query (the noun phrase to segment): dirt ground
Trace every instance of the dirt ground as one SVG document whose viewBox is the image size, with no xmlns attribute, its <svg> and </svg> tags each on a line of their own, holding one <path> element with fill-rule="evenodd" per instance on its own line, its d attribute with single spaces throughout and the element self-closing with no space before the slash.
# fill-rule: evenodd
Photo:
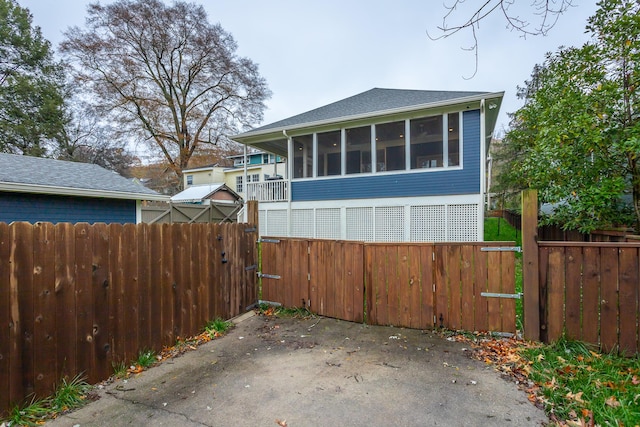
<svg viewBox="0 0 640 427">
<path fill-rule="evenodd" d="M 549 423 L 544 413 L 532 405 L 514 383 L 502 379 L 493 367 L 469 358 L 464 343 L 450 341 L 430 332 L 390 327 L 376 327 L 319 317 L 298 319 L 245 315 L 227 335 L 203 345 L 196 350 L 170 360 L 127 380 L 119 380 L 100 389 L 100 399 L 77 411 L 48 422 L 46 426 L 290 426 L 537 426 Z"/>
</svg>

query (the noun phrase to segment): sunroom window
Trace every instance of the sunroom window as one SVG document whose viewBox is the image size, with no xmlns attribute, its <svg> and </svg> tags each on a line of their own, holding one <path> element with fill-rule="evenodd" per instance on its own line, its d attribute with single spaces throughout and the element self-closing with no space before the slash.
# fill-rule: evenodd
<svg viewBox="0 0 640 427">
<path fill-rule="evenodd" d="M 410 157 L 411 169 L 428 168 L 443 167 L 444 152 L 443 137 L 443 116 L 435 116 L 411 120 L 410 123 Z"/>
<path fill-rule="evenodd" d="M 302 178 L 334 176 L 345 174 L 373 173 L 422 169 L 457 167 L 461 166 L 461 114 L 456 112 L 357 127 L 293 137 L 293 178 Z"/>
<path fill-rule="evenodd" d="M 317 162 L 317 176 L 341 175 L 341 131 L 336 131 L 326 132 L 317 134 L 317 153 L 318 157 Z"/>
<path fill-rule="evenodd" d="M 376 138 L 376 171 L 380 172 L 384 171 L 405 170 L 405 120 L 396 122 L 381 124 L 375 126 Z"/>
<path fill-rule="evenodd" d="M 365 127 L 352 128 L 346 130 L 346 174 L 355 174 L 359 173 L 372 172 L 371 165 L 371 126 L 363 126 Z"/>
<path fill-rule="evenodd" d="M 460 138 L 459 113 L 448 114 L 448 166 L 460 166 Z"/>
<path fill-rule="evenodd" d="M 313 165 L 312 161 L 313 151 L 313 135 L 302 135 L 304 136 L 293 137 L 293 144 L 294 158 L 293 167 L 293 178 L 304 178 L 313 176 Z"/>
</svg>

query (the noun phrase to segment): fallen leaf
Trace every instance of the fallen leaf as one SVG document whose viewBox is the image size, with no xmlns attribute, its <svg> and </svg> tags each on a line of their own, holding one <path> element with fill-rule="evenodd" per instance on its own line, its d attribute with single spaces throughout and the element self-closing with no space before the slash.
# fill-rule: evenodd
<svg viewBox="0 0 640 427">
<path fill-rule="evenodd" d="M 636 375 L 634 375 L 631 380 L 632 384 L 635 385 L 639 385 L 640 383 L 640 381 Z"/>
<path fill-rule="evenodd" d="M 619 401 L 618 402 L 615 396 L 610 396 L 605 402 L 605 404 L 611 407 L 617 407 L 621 405 Z"/>
<path fill-rule="evenodd" d="M 569 399 L 575 400 L 576 402 L 581 403 L 585 403 L 583 399 L 582 398 L 583 393 L 582 391 L 575 394 L 571 393 L 573 392 L 568 392 L 566 396 Z"/>
<path fill-rule="evenodd" d="M 286 420 L 278 420 L 277 418 L 276 423 L 277 424 L 282 427 L 287 427 L 287 425 Z"/>
</svg>

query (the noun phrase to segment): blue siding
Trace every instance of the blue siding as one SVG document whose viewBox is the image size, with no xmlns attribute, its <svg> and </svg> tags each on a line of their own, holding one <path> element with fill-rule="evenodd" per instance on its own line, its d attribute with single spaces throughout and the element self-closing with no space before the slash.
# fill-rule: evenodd
<svg viewBox="0 0 640 427">
<path fill-rule="evenodd" d="M 479 110 L 463 112 L 463 169 L 406 173 L 378 174 L 359 177 L 295 181 L 291 183 L 293 201 L 336 200 L 396 197 L 429 196 L 471 194 L 478 194 L 480 190 L 480 114 Z"/>
<path fill-rule="evenodd" d="M 0 222 L 26 221 L 32 223 L 40 221 L 53 223 L 66 222 L 76 223 L 81 222 L 94 223 L 98 222 L 111 223 L 136 223 L 136 200 L 130 200 L 90 198 L 29 194 L 5 192 L 0 192 Z"/>
</svg>

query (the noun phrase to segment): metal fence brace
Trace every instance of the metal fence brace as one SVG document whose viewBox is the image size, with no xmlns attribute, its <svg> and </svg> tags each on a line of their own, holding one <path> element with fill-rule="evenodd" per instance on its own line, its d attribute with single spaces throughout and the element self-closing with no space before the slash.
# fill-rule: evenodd
<svg viewBox="0 0 640 427">
<path fill-rule="evenodd" d="M 513 246 L 511 247 L 482 247 L 481 250 L 483 252 L 516 252 L 521 253 L 523 249 L 519 246 Z"/>
<path fill-rule="evenodd" d="M 481 292 L 481 296 L 487 297 L 504 298 L 521 299 L 523 295 L 522 293 L 511 294 L 503 293 L 502 293 Z"/>
</svg>

